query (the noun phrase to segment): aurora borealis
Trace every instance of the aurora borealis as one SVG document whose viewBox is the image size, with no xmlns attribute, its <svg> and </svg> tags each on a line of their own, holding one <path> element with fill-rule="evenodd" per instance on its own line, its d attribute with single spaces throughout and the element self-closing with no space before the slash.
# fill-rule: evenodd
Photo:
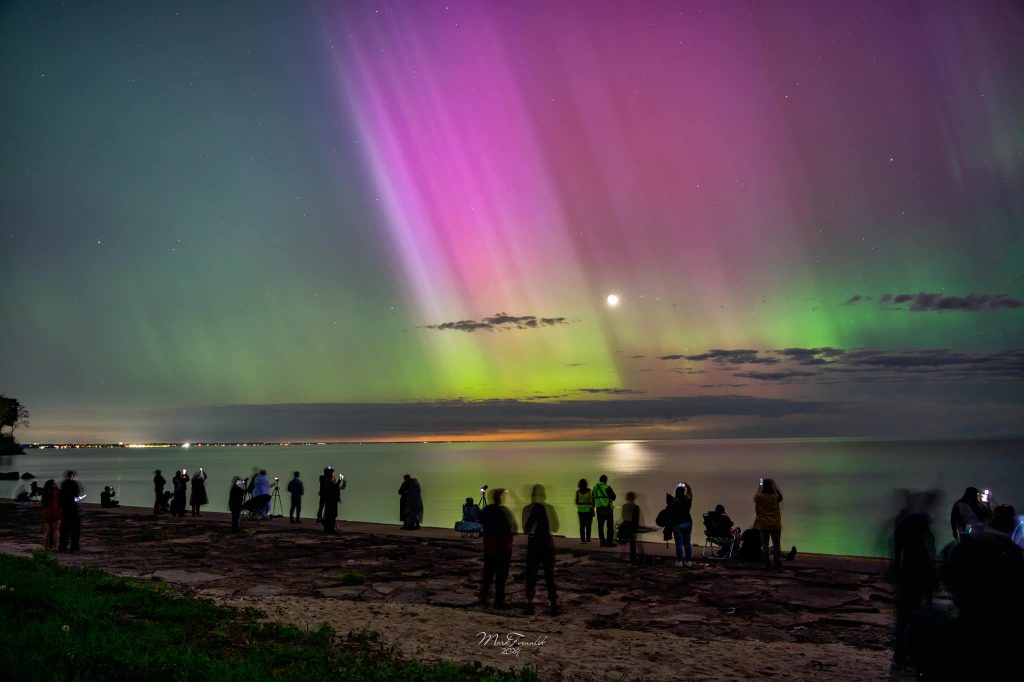
<svg viewBox="0 0 1024 682">
<path fill-rule="evenodd" d="M 1024 284 L 1024 10 L 1018 2 L 952 3 L 426 2 L 386 3 L 5 3 L 0 10 L 0 72 L 5 142 L 0 160 L 5 333 L 0 336 L 0 389 L 32 407 L 31 439 L 337 438 L 407 436 L 831 436 L 938 437 L 1022 435 Z"/>
</svg>

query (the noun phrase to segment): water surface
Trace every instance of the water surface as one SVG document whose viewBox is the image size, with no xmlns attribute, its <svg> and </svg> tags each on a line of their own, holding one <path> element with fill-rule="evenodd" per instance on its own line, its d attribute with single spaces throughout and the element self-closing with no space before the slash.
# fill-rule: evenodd
<svg viewBox="0 0 1024 682">
<path fill-rule="evenodd" d="M 676 482 L 685 481 L 694 488 L 694 513 L 708 510 L 721 502 L 737 524 L 747 528 L 753 521 L 753 496 L 760 476 L 775 477 L 783 492 L 783 544 L 814 552 L 880 556 L 886 554 L 886 522 L 895 512 L 893 490 L 935 488 L 945 493 L 935 530 L 941 543 L 949 539 L 948 508 L 968 484 L 991 489 L 997 501 L 1006 501 L 1024 508 L 1024 464 L 1021 441 L 886 442 L 837 440 L 717 440 L 709 441 L 651 441 L 436 444 L 356 444 L 352 445 L 33 450 L 22 456 L 0 458 L 0 471 L 30 471 L 42 479 L 57 478 L 64 469 L 76 468 L 90 501 L 98 502 L 103 485 L 114 485 L 124 505 L 152 506 L 152 471 L 160 467 L 169 481 L 175 469 L 204 467 L 208 474 L 209 510 L 225 511 L 231 475 L 249 476 L 258 466 L 281 478 L 283 503 L 288 503 L 283 484 L 299 469 L 307 489 L 302 516 L 315 517 L 317 476 L 328 464 L 345 474 L 348 481 L 340 514 L 346 520 L 398 523 L 398 488 L 406 472 L 420 479 L 425 506 L 425 525 L 450 527 L 458 517 L 465 497 L 478 498 L 481 485 L 509 488 L 508 505 L 519 513 L 534 483 L 543 483 L 561 521 L 561 534 L 574 536 L 577 526 L 573 495 L 578 478 L 585 477 L 592 485 L 603 472 L 623 502 L 627 490 L 637 491 L 645 521 L 651 524 Z M 12 498 L 23 483 L 0 482 L 0 494 Z M 695 540 L 703 534 L 695 528 Z"/>
</svg>

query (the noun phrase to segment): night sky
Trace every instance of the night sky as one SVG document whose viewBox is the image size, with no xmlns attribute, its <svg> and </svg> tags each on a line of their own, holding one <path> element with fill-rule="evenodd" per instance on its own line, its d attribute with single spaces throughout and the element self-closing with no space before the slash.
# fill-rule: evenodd
<svg viewBox="0 0 1024 682">
<path fill-rule="evenodd" d="M 327 2 L 4 3 L 0 8 L 0 122 L 0 266 L 3 278 L 0 390 L 27 403 L 34 417 L 22 440 L 344 439 L 466 435 L 481 437 L 805 436 L 992 437 L 1024 433 L 1024 4 L 994 1 L 977 3 Z"/>
</svg>

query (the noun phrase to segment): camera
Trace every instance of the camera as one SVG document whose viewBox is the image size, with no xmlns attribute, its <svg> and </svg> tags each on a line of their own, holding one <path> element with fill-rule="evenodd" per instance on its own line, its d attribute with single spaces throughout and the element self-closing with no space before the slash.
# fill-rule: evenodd
<svg viewBox="0 0 1024 682">
<path fill-rule="evenodd" d="M 279 477 L 274 477 L 274 481 L 277 482 L 279 481 Z"/>
<path fill-rule="evenodd" d="M 488 486 L 486 485 L 485 485 L 480 488 L 480 492 L 483 493 L 484 493 L 488 490 Z"/>
<path fill-rule="evenodd" d="M 678 483 L 677 484 L 677 488 L 686 488 L 687 486 L 688 485 L 684 482 L 680 482 Z"/>
<path fill-rule="evenodd" d="M 764 484 L 764 479 L 762 476 L 759 480 L 759 485 L 763 486 Z"/>
</svg>

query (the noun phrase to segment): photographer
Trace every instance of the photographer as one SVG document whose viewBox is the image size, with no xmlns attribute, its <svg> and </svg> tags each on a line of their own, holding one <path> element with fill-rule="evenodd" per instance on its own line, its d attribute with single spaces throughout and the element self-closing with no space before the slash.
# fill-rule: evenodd
<svg viewBox="0 0 1024 682">
<path fill-rule="evenodd" d="M 271 486 L 265 469 L 260 469 L 258 473 L 254 476 L 250 485 L 252 497 L 255 498 L 265 494 L 268 499 L 266 505 L 259 515 L 261 519 L 269 517 L 271 506 L 270 496 L 271 494 Z"/>
<path fill-rule="evenodd" d="M 201 466 L 192 478 L 192 482 L 191 493 L 189 499 L 191 510 L 191 514 L 194 518 L 200 516 L 200 507 L 209 503 L 207 492 L 205 486 L 207 475 Z"/>
<path fill-rule="evenodd" d="M 325 483 L 323 499 L 324 503 L 323 524 L 324 532 L 328 534 L 337 534 L 336 521 L 338 517 L 341 491 L 345 489 L 347 484 L 343 475 L 339 475 L 332 468 Z"/>
<path fill-rule="evenodd" d="M 100 496 L 101 507 L 106 508 L 115 508 L 119 506 L 119 502 L 116 498 L 116 491 L 110 486 L 105 486 Z"/>
<path fill-rule="evenodd" d="M 301 503 L 304 492 L 304 485 L 300 478 L 300 471 L 294 471 L 293 478 L 287 485 L 287 490 L 290 494 L 289 522 L 293 523 L 301 523 Z"/>
<path fill-rule="evenodd" d="M 234 475 L 229 493 L 229 509 L 231 513 L 232 523 L 232 533 L 240 533 L 239 520 L 246 492 L 246 481 Z"/>
<path fill-rule="evenodd" d="M 173 490 L 173 496 L 171 504 L 171 512 L 172 516 L 184 517 L 186 512 L 186 497 L 188 481 L 187 469 L 176 471 L 172 480 Z"/>
</svg>

